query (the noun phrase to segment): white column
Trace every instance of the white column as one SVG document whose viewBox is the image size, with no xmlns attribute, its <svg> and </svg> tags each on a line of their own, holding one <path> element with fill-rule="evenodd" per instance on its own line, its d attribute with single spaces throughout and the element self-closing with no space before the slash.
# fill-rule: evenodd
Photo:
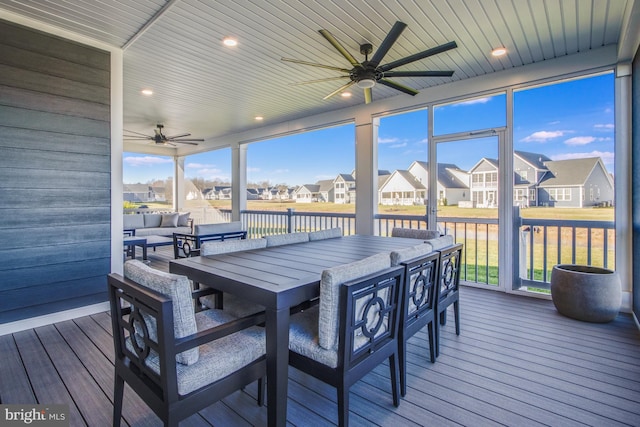
<svg viewBox="0 0 640 427">
<path fill-rule="evenodd" d="M 616 261 L 615 268 L 620 277 L 622 286 L 622 310 L 631 311 L 632 301 L 632 209 L 631 203 L 632 195 L 632 146 L 631 142 L 632 130 L 632 91 L 631 64 L 618 64 L 616 69 L 615 90 L 615 208 L 616 243 L 615 247 Z"/>
<path fill-rule="evenodd" d="M 183 156 L 174 156 L 174 169 L 173 192 L 173 210 L 177 212 L 184 210 L 185 198 L 186 200 L 185 193 L 184 167 L 185 157 Z"/>
<path fill-rule="evenodd" d="M 110 83 L 111 87 L 110 102 L 111 112 L 110 116 L 111 138 L 111 272 L 123 273 L 123 158 L 123 55 L 121 50 L 114 50 L 110 52 L 111 79 Z"/>
<path fill-rule="evenodd" d="M 239 211 L 247 209 L 247 165 L 246 161 L 247 153 L 247 145 L 234 144 L 231 148 L 232 152 L 232 221 L 237 221 L 242 219 Z"/>
<path fill-rule="evenodd" d="M 377 142 L 378 138 L 379 118 L 372 119 L 370 115 L 356 117 L 355 132 L 356 144 L 355 142 L 356 176 L 356 233 L 366 235 L 375 235 L 375 223 L 374 216 L 377 212 L 378 200 L 377 176 L 378 166 L 378 151 Z"/>
</svg>

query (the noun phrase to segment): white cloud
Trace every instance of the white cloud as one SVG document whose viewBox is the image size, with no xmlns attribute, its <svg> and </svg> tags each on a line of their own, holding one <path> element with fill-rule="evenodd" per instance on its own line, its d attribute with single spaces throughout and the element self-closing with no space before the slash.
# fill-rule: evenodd
<svg viewBox="0 0 640 427">
<path fill-rule="evenodd" d="M 459 103 L 453 104 L 450 106 L 464 106 L 478 104 L 484 104 L 490 101 L 492 99 L 489 97 L 482 97 L 484 98 L 479 98 Z"/>
<path fill-rule="evenodd" d="M 395 143 L 399 142 L 399 138 L 385 138 L 379 137 L 378 140 L 378 144 L 384 144 Z"/>
<path fill-rule="evenodd" d="M 595 129 L 605 131 L 613 130 L 615 129 L 615 125 L 613 124 L 595 124 L 594 127 Z"/>
<path fill-rule="evenodd" d="M 567 139 L 564 143 L 568 145 L 586 145 L 591 143 L 595 141 L 596 139 L 595 137 L 589 136 L 578 136 L 580 137 L 575 137 Z"/>
<path fill-rule="evenodd" d="M 527 142 L 545 142 L 552 139 L 563 136 L 567 131 L 539 131 L 533 133 L 520 141 Z"/>
<path fill-rule="evenodd" d="M 407 145 L 407 143 L 405 142 L 401 143 L 399 143 L 391 145 L 389 148 L 399 148 L 406 147 Z"/>
<path fill-rule="evenodd" d="M 585 158 L 600 157 L 605 165 L 612 165 L 614 162 L 614 153 L 610 152 L 592 151 L 593 152 L 574 153 L 570 153 L 554 155 L 550 156 L 552 160 L 561 160 L 574 159 Z"/>
<path fill-rule="evenodd" d="M 149 156 L 145 156 L 143 157 L 126 157 L 122 160 L 127 164 L 134 167 L 145 166 L 154 166 L 162 164 L 172 163 L 174 161 L 170 158 L 168 158 Z"/>
<path fill-rule="evenodd" d="M 189 163 L 184 166 L 187 168 L 201 169 L 214 167 L 215 165 L 206 164 L 198 163 Z"/>
</svg>

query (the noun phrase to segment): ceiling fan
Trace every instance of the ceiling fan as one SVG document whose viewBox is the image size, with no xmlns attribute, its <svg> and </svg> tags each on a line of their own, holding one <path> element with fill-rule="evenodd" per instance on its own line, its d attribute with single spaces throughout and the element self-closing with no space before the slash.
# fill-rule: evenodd
<svg viewBox="0 0 640 427">
<path fill-rule="evenodd" d="M 379 64 L 408 24 L 397 21 L 387 35 L 374 55 L 368 59 L 373 50 L 372 44 L 367 43 L 360 45 L 360 53 L 366 56 L 364 62 L 358 62 L 326 29 L 319 30 L 320 34 L 340 53 L 349 61 L 353 68 L 349 69 L 288 58 L 280 58 L 283 61 L 323 68 L 348 73 L 340 76 L 295 83 L 291 85 L 300 85 L 344 79 L 349 79 L 350 81 L 323 98 L 325 100 L 345 90 L 354 84 L 360 88 L 364 89 L 365 103 L 370 103 L 372 99 L 372 87 L 378 83 L 413 96 L 420 92 L 416 90 L 388 79 L 390 77 L 451 77 L 455 71 L 391 71 L 396 68 L 457 47 L 455 40 L 383 65 Z"/>
<path fill-rule="evenodd" d="M 176 146 L 175 143 L 194 145 L 198 145 L 197 142 L 203 142 L 205 139 L 184 139 L 192 134 L 187 133 L 171 136 L 167 136 L 163 134 L 162 130 L 165 126 L 161 124 L 157 124 L 152 137 L 141 133 L 126 130 L 124 131 L 136 135 L 124 135 L 124 140 L 138 141 L 147 140 L 153 141 L 155 144 L 164 145 Z"/>
</svg>

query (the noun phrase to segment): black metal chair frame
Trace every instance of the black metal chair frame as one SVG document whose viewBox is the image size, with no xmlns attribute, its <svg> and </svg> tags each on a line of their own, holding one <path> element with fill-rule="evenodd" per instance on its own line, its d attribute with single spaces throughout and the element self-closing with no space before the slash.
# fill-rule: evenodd
<svg viewBox="0 0 640 427">
<path fill-rule="evenodd" d="M 397 407 L 400 403 L 399 382 L 398 331 L 400 322 L 401 295 L 404 284 L 404 267 L 398 266 L 341 285 L 340 298 L 338 361 L 337 367 L 333 368 L 292 351 L 289 352 L 289 364 L 294 367 L 336 388 L 337 394 L 339 427 L 348 426 L 349 416 L 349 391 L 350 387 L 388 358 L 392 385 L 393 405 Z M 366 294 L 377 294 L 387 288 L 392 294 L 391 305 L 383 306 L 383 310 L 389 312 L 389 326 L 386 332 L 377 336 L 381 323 L 377 324 L 373 329 L 367 330 L 367 316 L 368 308 L 365 309 L 361 318 L 356 318 L 356 300 Z M 370 340 L 367 344 L 354 351 L 354 335 L 359 331 Z M 375 302 L 369 305 L 382 303 L 382 298 L 374 298 Z"/>
<path fill-rule="evenodd" d="M 120 426 L 125 382 L 140 396 L 154 413 L 163 421 L 165 426 L 177 426 L 179 421 L 203 409 L 246 385 L 258 380 L 258 404 L 263 405 L 264 389 L 263 379 L 266 374 L 266 357 L 262 357 L 230 375 L 192 392 L 186 395 L 179 395 L 177 385 L 176 354 L 216 340 L 265 321 L 263 313 L 239 319 L 177 340 L 174 335 L 174 328 L 172 300 L 164 295 L 140 285 L 117 274 L 108 274 L 108 283 L 115 354 L 115 371 L 113 427 Z M 134 351 L 126 347 L 127 337 L 134 335 L 134 323 L 146 332 L 146 327 L 141 315 L 141 311 L 155 318 L 157 325 L 157 343 L 145 336 L 142 345 L 136 340 L 131 340 Z M 155 372 L 144 364 L 152 349 L 156 352 L 160 359 L 160 375 Z M 208 294 L 208 290 L 194 291 L 193 298 Z"/>
<path fill-rule="evenodd" d="M 439 250 L 440 256 L 440 261 L 438 287 L 439 296 L 436 303 L 438 320 L 436 323 L 436 358 L 439 354 L 441 327 L 446 324 L 446 313 L 449 306 L 453 304 L 456 336 L 460 334 L 459 294 L 460 269 L 463 244 L 455 244 Z"/>
<path fill-rule="evenodd" d="M 435 251 L 425 256 L 401 263 L 405 269 L 404 277 L 405 281 L 402 302 L 402 322 L 399 333 L 400 379 L 401 395 L 406 396 L 406 357 L 407 353 L 406 346 L 407 340 L 427 325 L 428 330 L 429 352 L 431 364 L 436 361 L 436 305 L 438 298 L 438 286 L 440 253 Z"/>
<path fill-rule="evenodd" d="M 211 234 L 201 235 L 177 233 L 173 233 L 174 259 L 191 257 L 200 255 L 200 248 L 203 242 L 210 241 L 222 241 L 232 239 L 246 239 L 247 235 L 247 231 L 239 230 L 238 231 L 224 232 Z"/>
</svg>

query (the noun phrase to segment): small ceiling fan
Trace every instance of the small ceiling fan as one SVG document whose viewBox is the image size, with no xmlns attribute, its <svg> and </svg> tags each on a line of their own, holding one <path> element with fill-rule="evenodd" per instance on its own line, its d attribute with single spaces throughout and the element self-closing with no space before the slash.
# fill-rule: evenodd
<svg viewBox="0 0 640 427">
<path fill-rule="evenodd" d="M 175 143 L 194 145 L 198 145 L 197 142 L 203 142 L 205 139 L 184 139 L 192 134 L 187 133 L 171 136 L 167 136 L 163 134 L 162 130 L 165 126 L 161 124 L 157 124 L 152 137 L 141 133 L 126 130 L 124 131 L 135 135 L 124 135 L 124 140 L 136 141 L 149 140 L 159 145 L 165 145 L 176 146 Z"/>
<path fill-rule="evenodd" d="M 291 85 L 300 85 L 344 79 L 349 79 L 350 81 L 323 98 L 325 100 L 345 90 L 354 84 L 360 88 L 364 89 L 365 103 L 370 103 L 372 99 L 372 93 L 371 88 L 378 83 L 413 96 L 420 92 L 416 90 L 388 79 L 390 77 L 451 77 L 455 71 L 391 71 L 396 68 L 457 47 L 455 40 L 383 65 L 379 64 L 408 24 L 397 21 L 387 35 L 374 55 L 368 59 L 373 50 L 372 44 L 367 43 L 360 45 L 360 53 L 366 56 L 364 62 L 358 62 L 326 29 L 319 30 L 320 34 L 340 53 L 349 61 L 353 68 L 349 69 L 288 58 L 281 58 L 282 61 L 323 68 L 348 73 L 340 76 L 295 83 Z"/>
</svg>

